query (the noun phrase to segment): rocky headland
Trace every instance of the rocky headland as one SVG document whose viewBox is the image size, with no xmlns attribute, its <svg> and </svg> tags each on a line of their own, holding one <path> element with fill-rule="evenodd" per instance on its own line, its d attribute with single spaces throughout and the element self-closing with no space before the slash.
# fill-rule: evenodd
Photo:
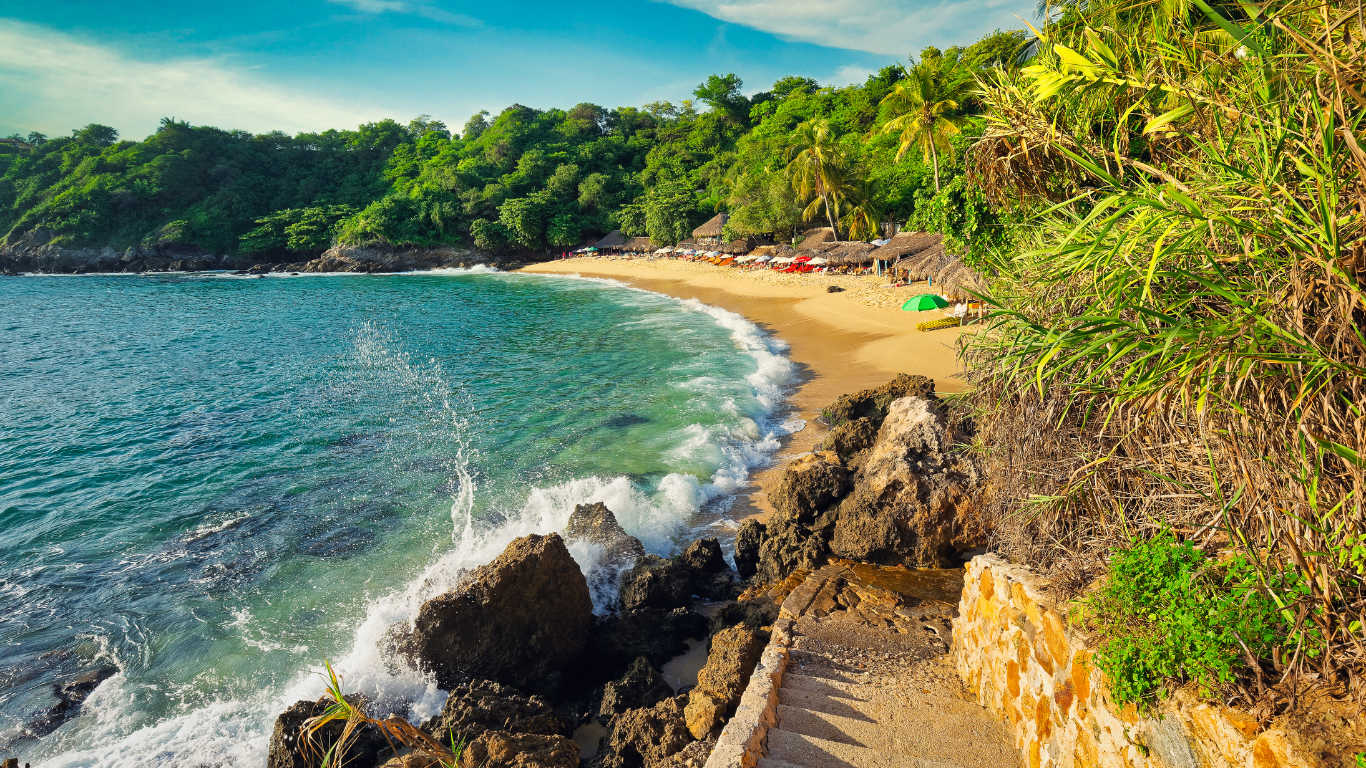
<svg viewBox="0 0 1366 768">
<path fill-rule="evenodd" d="M 74 247 L 53 243 L 54 233 L 41 225 L 27 232 L 15 242 L 0 246 L 0 273 L 11 275 L 26 273 L 62 274 L 180 272 L 227 270 L 256 274 L 279 273 L 383 273 L 450 268 L 462 268 L 482 264 L 501 266 L 519 266 L 525 258 L 495 255 L 478 250 L 449 247 L 403 247 L 379 245 L 356 246 L 338 245 L 303 261 L 288 261 L 259 254 L 228 255 L 211 253 L 197 246 L 180 242 L 171 234 L 159 235 L 120 250 L 112 247 Z"/>
</svg>

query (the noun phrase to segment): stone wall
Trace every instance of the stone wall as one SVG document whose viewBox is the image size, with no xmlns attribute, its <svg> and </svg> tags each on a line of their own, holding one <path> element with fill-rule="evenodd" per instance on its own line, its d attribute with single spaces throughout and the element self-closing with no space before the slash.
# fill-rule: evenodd
<svg viewBox="0 0 1366 768">
<path fill-rule="evenodd" d="M 982 704 L 1011 729 L 1026 768 L 1320 768 L 1313 745 L 1305 746 L 1297 734 L 1278 727 L 1264 729 L 1245 712 L 1203 702 L 1192 691 L 1182 690 L 1169 697 L 1152 717 L 1140 717 L 1134 706 L 1118 707 L 1109 695 L 1086 638 L 1068 628 L 1064 612 L 1045 598 L 1047 583 L 1021 567 L 1011 565 L 991 554 L 974 557 L 966 571 L 966 583 L 954 624 L 952 657 L 961 679 Z"/>
</svg>

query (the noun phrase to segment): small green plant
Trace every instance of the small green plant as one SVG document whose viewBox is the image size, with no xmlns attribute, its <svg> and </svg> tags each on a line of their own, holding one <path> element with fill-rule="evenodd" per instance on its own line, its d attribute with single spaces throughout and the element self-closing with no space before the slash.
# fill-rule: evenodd
<svg viewBox="0 0 1366 768">
<path fill-rule="evenodd" d="M 345 754 L 358 729 L 368 725 L 376 728 L 396 751 L 401 746 L 436 759 L 443 768 L 456 768 L 466 743 L 462 740 L 457 744 L 452 733 L 450 749 L 398 716 L 380 719 L 367 716 L 362 705 L 348 700 L 343 694 L 341 679 L 325 659 L 326 674 L 321 674 L 327 688 L 323 699 L 329 702 L 323 714 L 306 720 L 302 726 L 303 738 L 301 742 L 306 755 L 317 757 L 321 751 L 321 768 L 339 768 L 345 765 Z M 325 750 L 319 750 L 319 732 L 335 721 L 345 723 L 340 736 Z"/>
<path fill-rule="evenodd" d="M 1162 695 L 1167 683 L 1195 682 L 1208 694 L 1234 681 L 1270 655 L 1272 648 L 1294 639 L 1286 614 L 1263 586 L 1264 575 L 1242 555 L 1218 563 L 1187 542 L 1178 543 L 1168 529 L 1147 540 L 1132 539 L 1129 547 L 1114 554 L 1107 584 L 1081 606 L 1087 622 L 1104 637 L 1096 655 L 1096 664 L 1105 674 L 1118 704 L 1134 703 L 1146 711 Z M 1289 576 L 1277 574 L 1273 588 L 1292 592 L 1294 587 Z"/>
<path fill-rule="evenodd" d="M 1366 752 L 1362 752 L 1355 755 L 1356 763 L 1358 768 L 1366 768 Z"/>
</svg>

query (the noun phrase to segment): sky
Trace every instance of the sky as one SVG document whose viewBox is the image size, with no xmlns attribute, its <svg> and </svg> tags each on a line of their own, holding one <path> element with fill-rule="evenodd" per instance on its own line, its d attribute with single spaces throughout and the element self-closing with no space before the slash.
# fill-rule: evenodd
<svg viewBox="0 0 1366 768">
<path fill-rule="evenodd" d="M 95 121 L 116 128 L 123 138 L 140 139 L 154 132 L 162 117 L 231 129 L 297 132 L 350 127 L 388 117 L 403 121 L 425 113 L 457 129 L 478 110 L 496 114 L 514 102 L 538 108 L 567 108 L 586 101 L 610 107 L 683 100 L 710 74 L 737 73 L 752 95 L 786 74 L 812 77 L 824 85 L 851 84 L 928 46 L 967 45 L 995 29 L 1018 29 L 1032 16 L 1035 0 L 611 0 L 590 3 L 573 0 L 319 0 L 212 2 L 177 0 L 49 0 L 37 3 L 0 0 L 0 135 L 37 131 L 53 137 Z"/>
</svg>

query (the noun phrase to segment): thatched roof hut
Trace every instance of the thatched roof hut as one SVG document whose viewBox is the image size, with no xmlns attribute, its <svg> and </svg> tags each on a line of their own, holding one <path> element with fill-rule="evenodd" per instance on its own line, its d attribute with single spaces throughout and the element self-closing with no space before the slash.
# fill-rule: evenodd
<svg viewBox="0 0 1366 768">
<path fill-rule="evenodd" d="M 759 239 L 752 236 L 745 236 L 731 241 L 721 246 L 718 250 L 723 253 L 735 255 L 746 254 L 750 252 L 759 246 Z"/>
<path fill-rule="evenodd" d="M 828 227 L 819 227 L 807 231 L 804 236 L 801 242 L 796 246 L 796 250 L 806 251 L 809 250 L 828 250 L 828 247 L 833 247 L 835 240 L 835 233 Z M 821 249 L 819 246 L 830 244 L 826 249 Z"/>
<path fill-rule="evenodd" d="M 919 232 L 904 232 L 896 235 L 874 252 L 872 259 L 886 261 L 904 260 L 928 249 L 942 244 L 942 235 L 933 233 Z"/>
<path fill-rule="evenodd" d="M 653 243 L 649 237 L 635 237 L 628 240 L 621 246 L 622 250 L 637 252 L 646 252 L 653 251 L 657 246 Z"/>
<path fill-rule="evenodd" d="M 720 213 L 693 230 L 692 236 L 700 242 L 706 242 L 720 244 L 724 228 L 730 216 L 726 213 Z"/>
<path fill-rule="evenodd" d="M 934 275 L 942 270 L 959 262 L 958 256 L 948 251 L 944 245 L 938 244 L 903 258 L 894 265 L 895 270 L 904 271 L 918 279 Z"/>
<path fill-rule="evenodd" d="M 935 288 L 944 295 L 966 300 L 974 298 L 973 293 L 981 294 L 988 288 L 985 279 L 974 270 L 955 259 L 952 263 L 939 270 L 934 276 Z"/>
<path fill-rule="evenodd" d="M 599 249 L 612 248 L 622 248 L 627 242 L 627 238 L 622 234 L 620 230 L 615 230 L 610 233 L 599 240 L 594 246 Z"/>
<path fill-rule="evenodd" d="M 873 259 L 872 255 L 877 248 L 870 243 L 852 242 L 835 247 L 824 255 L 830 266 L 857 266 L 872 263 Z"/>
</svg>

